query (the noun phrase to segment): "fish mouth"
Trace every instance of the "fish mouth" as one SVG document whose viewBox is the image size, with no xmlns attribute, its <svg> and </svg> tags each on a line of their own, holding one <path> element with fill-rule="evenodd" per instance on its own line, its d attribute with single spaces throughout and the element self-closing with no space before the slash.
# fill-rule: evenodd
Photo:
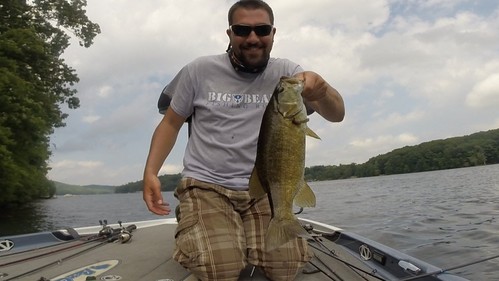
<svg viewBox="0 0 499 281">
<path fill-rule="evenodd" d="M 277 110 L 284 118 L 289 119 L 293 119 L 302 112 L 304 108 L 301 96 L 301 92 L 303 89 L 303 81 L 293 77 L 282 77 L 281 79 L 282 83 L 279 84 L 277 89 L 278 93 L 276 96 L 277 106 Z M 297 94 L 290 94 L 295 93 Z"/>
<path fill-rule="evenodd" d="M 288 77 L 284 76 L 280 79 L 283 79 L 285 81 L 289 84 L 296 85 L 304 83 L 304 80 L 296 78 L 297 77 Z"/>
<path fill-rule="evenodd" d="M 284 118 L 292 119 L 299 114 L 302 110 L 302 108 L 296 105 L 298 104 L 295 103 L 280 103 L 278 109 L 279 111 Z"/>
</svg>

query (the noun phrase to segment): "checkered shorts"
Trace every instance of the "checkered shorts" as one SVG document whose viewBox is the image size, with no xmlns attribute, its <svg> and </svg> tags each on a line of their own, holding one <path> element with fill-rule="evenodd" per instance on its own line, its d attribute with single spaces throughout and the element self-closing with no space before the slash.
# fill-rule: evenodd
<svg viewBox="0 0 499 281">
<path fill-rule="evenodd" d="M 293 280 L 298 272 L 312 257 L 312 252 L 308 249 L 306 240 L 302 238 L 295 239 L 270 252 L 264 252 L 264 246 L 265 234 L 271 215 L 270 205 L 266 196 L 257 200 L 250 198 L 249 192 L 231 190 L 215 184 L 206 183 L 190 178 L 184 178 L 177 187 L 174 195 L 179 199 L 180 219 L 175 233 L 176 241 L 176 246 L 173 256 L 180 264 L 189 269 L 201 280 L 237 280 L 242 269 L 249 263 L 262 268 L 267 276 L 272 280 Z"/>
</svg>

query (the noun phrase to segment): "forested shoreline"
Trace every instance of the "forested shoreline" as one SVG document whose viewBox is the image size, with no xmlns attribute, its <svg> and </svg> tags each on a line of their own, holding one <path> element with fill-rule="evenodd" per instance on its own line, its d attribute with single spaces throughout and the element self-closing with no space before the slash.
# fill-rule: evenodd
<svg viewBox="0 0 499 281">
<path fill-rule="evenodd" d="M 412 146 L 408 146 L 394 150 L 388 153 L 373 157 L 363 164 L 354 163 L 336 166 L 314 166 L 305 168 L 305 181 L 320 181 L 384 175 L 420 172 L 467 167 L 499 163 L 499 129 L 496 129 L 464 136 L 431 141 Z M 173 191 L 181 176 L 180 174 L 160 176 L 163 191 Z M 115 187 L 115 192 L 120 193 L 137 192 L 142 190 L 142 180 Z"/>
<path fill-rule="evenodd" d="M 439 170 L 459 168 L 499 163 L 499 129 L 496 129 L 464 136 L 431 141 L 412 146 L 408 146 L 391 151 L 391 152 L 373 157 L 363 164 L 358 164 L 354 163 L 336 166 L 314 166 L 305 169 L 305 179 L 308 181 L 317 181 L 341 179 L 356 177 L 365 177 L 396 174 L 421 172 Z"/>
</svg>

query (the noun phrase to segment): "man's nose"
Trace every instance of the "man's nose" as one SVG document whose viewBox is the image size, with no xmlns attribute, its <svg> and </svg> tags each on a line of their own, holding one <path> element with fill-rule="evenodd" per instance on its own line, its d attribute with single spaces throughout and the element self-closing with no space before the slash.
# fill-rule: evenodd
<svg viewBox="0 0 499 281">
<path fill-rule="evenodd" d="M 246 40 L 246 41 L 251 42 L 256 42 L 260 41 L 259 35 L 258 37 L 253 29 L 248 36 Z"/>
</svg>

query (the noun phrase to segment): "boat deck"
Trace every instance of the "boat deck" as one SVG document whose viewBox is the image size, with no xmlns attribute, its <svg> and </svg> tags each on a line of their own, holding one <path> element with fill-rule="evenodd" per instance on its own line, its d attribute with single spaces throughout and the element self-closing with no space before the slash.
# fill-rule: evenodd
<svg viewBox="0 0 499 281">
<path fill-rule="evenodd" d="M 102 238 L 89 240 L 87 235 L 82 238 L 17 253 L 0 254 L 0 280 L 120 280 L 198 280 L 171 258 L 174 245 L 173 238 L 176 225 L 173 220 L 149 227 L 140 227 L 132 232 L 133 236 L 129 242 L 120 244 L 119 240 L 110 243 Z M 348 248 L 356 249 L 358 240 L 342 240 L 342 234 L 332 239 L 327 239 L 318 234 L 315 240 L 311 240 L 310 244 L 315 252 L 315 257 L 296 278 L 296 280 L 320 281 L 325 280 L 347 280 L 351 281 L 360 280 L 398 280 L 418 274 L 411 274 L 401 269 L 397 270 L 398 265 L 394 265 L 388 254 L 384 257 L 386 264 L 382 266 L 378 265 L 375 259 L 369 261 L 361 259 L 359 255 Z M 241 274 L 240 280 L 267 280 L 259 270 L 248 266 Z M 434 276 L 424 276 L 416 280 L 466 280 L 456 276 L 444 274 L 438 277 Z M 314 228 L 332 233 L 336 233 L 330 228 L 326 228 L 318 224 Z M 80 229 L 79 233 L 90 232 L 95 233 L 95 229 Z M 437 268 L 431 267 L 427 268 L 423 262 L 424 273 Z M 376 276 L 368 275 L 375 272 Z"/>
</svg>

